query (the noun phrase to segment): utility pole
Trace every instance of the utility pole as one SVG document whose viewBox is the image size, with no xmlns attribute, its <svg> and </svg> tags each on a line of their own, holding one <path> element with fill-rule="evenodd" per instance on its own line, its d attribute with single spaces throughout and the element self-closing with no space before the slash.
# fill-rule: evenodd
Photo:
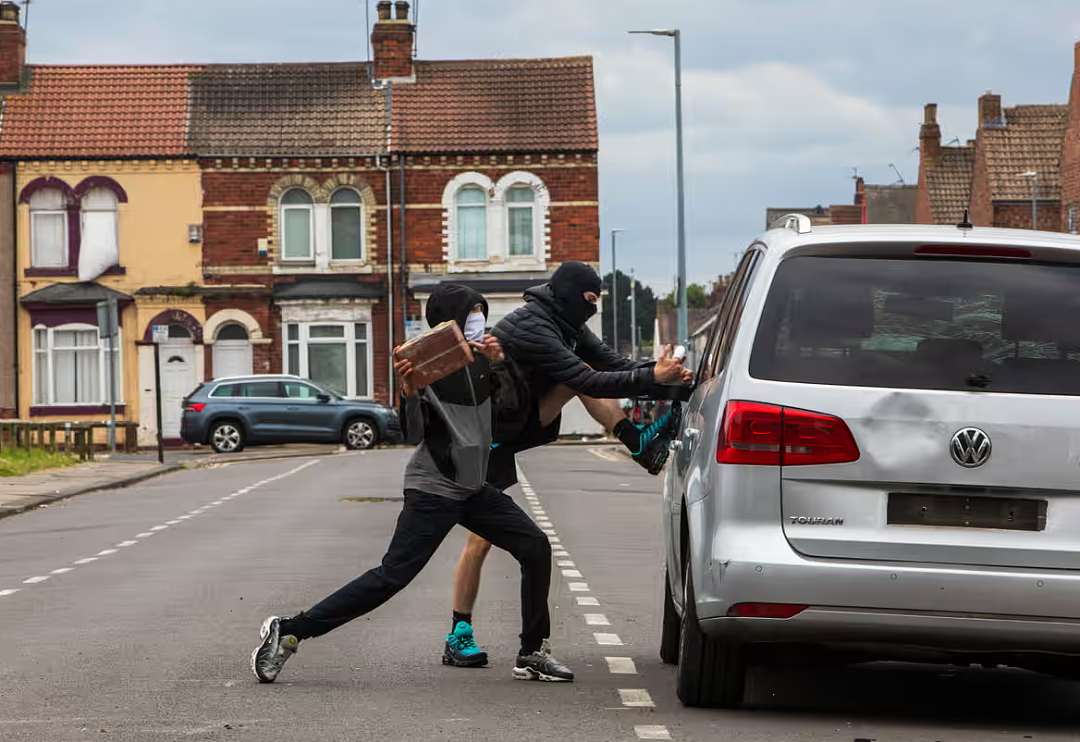
<svg viewBox="0 0 1080 742">
<path fill-rule="evenodd" d="M 1020 177 L 1028 178 L 1031 182 L 1031 190 L 1032 194 L 1031 198 L 1032 208 L 1032 230 L 1038 230 L 1037 201 L 1038 172 L 1034 171 L 1029 171 L 1022 173 Z"/>
<path fill-rule="evenodd" d="M 631 314 L 631 358 L 636 360 L 638 356 L 637 321 L 636 316 L 636 286 L 635 273 L 633 268 L 631 268 L 631 286 L 630 290 Z"/>
<path fill-rule="evenodd" d="M 617 288 L 617 277 L 618 273 L 617 269 L 616 240 L 617 234 L 623 231 L 622 229 L 611 229 L 611 236 L 612 264 L 612 275 L 611 302 L 613 314 L 612 320 L 613 324 L 613 347 L 616 353 L 619 353 L 618 332 L 618 316 L 619 312 Z"/>
</svg>

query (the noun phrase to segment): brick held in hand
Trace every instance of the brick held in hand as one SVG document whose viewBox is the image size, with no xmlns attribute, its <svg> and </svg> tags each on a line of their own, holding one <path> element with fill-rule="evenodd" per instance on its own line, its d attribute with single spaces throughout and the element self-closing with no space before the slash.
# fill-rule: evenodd
<svg viewBox="0 0 1080 742">
<path fill-rule="evenodd" d="M 473 353 L 456 322 L 447 321 L 403 344 L 398 350 L 397 357 L 412 361 L 413 372 L 410 378 L 411 385 L 418 390 L 470 364 L 473 360 Z"/>
</svg>

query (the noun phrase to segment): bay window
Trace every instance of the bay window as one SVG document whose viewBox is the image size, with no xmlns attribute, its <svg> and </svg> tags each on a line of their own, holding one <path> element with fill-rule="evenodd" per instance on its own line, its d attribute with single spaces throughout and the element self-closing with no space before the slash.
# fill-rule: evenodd
<svg viewBox="0 0 1080 742">
<path fill-rule="evenodd" d="M 34 328 L 34 405 L 39 406 L 100 406 L 109 403 L 109 389 L 108 340 L 99 338 L 98 328 L 87 325 L 67 325 L 54 328 Z M 122 388 L 120 358 L 117 354 L 117 375 L 116 386 L 118 397 Z M 118 337 L 113 352 L 119 354 L 121 344 Z"/>
<path fill-rule="evenodd" d="M 369 324 L 365 322 L 338 323 L 334 322 L 314 322 L 310 323 L 290 323 L 285 326 L 285 372 L 308 379 L 346 397 L 371 397 L 371 348 L 369 340 Z"/>
</svg>

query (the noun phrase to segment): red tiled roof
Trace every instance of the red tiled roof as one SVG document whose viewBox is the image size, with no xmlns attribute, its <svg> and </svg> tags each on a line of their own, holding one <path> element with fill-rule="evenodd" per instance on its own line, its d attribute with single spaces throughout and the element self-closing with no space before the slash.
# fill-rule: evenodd
<svg viewBox="0 0 1080 742">
<path fill-rule="evenodd" d="M 1020 176 L 1022 172 L 1033 171 L 1038 172 L 1038 197 L 1042 199 L 1060 199 L 1059 167 L 1068 113 L 1068 105 L 1022 105 L 1004 109 L 1005 126 L 986 126 L 979 132 L 979 146 L 984 148 L 992 200 L 1029 200 L 1031 196 L 1031 181 Z"/>
<path fill-rule="evenodd" d="M 961 221 L 964 209 L 969 207 L 970 201 L 975 153 L 975 146 L 942 147 L 940 153 L 931 166 L 926 168 L 926 180 L 932 215 L 935 224 L 956 224 Z"/>
<path fill-rule="evenodd" d="M 181 156 L 188 152 L 185 140 L 189 74 L 201 68 L 193 66 L 100 66 L 72 67 L 30 66 L 27 92 L 5 98 L 0 139 L 0 155 L 39 158 L 142 156 Z"/>
<path fill-rule="evenodd" d="M 589 151 L 598 149 L 598 140 L 592 60 L 588 57 L 556 59 L 415 62 L 416 84 L 397 84 L 393 91 L 393 149 L 412 152 L 464 152 Z"/>
</svg>

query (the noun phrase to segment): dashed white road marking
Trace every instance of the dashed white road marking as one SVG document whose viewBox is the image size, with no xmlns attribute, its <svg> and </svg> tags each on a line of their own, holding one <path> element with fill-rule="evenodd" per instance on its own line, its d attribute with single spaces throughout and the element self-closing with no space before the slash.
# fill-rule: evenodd
<svg viewBox="0 0 1080 742">
<path fill-rule="evenodd" d="M 74 567 L 65 567 L 63 568 L 59 568 L 51 571 L 50 574 L 52 575 L 63 574 L 68 572 L 73 571 Z"/>
<path fill-rule="evenodd" d="M 173 519 L 175 520 L 166 521 L 167 526 L 168 525 L 174 525 L 178 524 L 182 521 L 178 519 Z"/>
<path fill-rule="evenodd" d="M 624 657 L 605 657 L 608 667 L 611 674 L 620 674 L 633 675 L 637 674 L 636 666 L 632 658 Z"/>
<path fill-rule="evenodd" d="M 150 530 L 153 531 L 161 531 L 166 529 L 169 527 L 166 525 L 156 525 L 158 526 L 151 527 Z"/>
<path fill-rule="evenodd" d="M 43 582 L 48 580 L 49 576 L 39 576 L 31 577 L 23 581 L 24 584 L 35 584 Z"/>
<path fill-rule="evenodd" d="M 83 565 L 91 563 L 100 559 L 96 556 L 92 556 L 94 557 L 89 557 L 77 560 L 72 563 L 78 565 Z"/>
<path fill-rule="evenodd" d="M 561 539 L 557 536 L 556 536 L 548 535 L 549 543 L 554 544 L 559 544 L 561 543 Z"/>
<path fill-rule="evenodd" d="M 194 516 L 190 514 L 186 514 L 186 515 L 179 516 L 177 520 L 184 520 L 192 518 Z"/>
<path fill-rule="evenodd" d="M 552 552 L 554 557 L 569 557 L 569 553 L 566 551 L 561 549 L 557 549 Z"/>
<path fill-rule="evenodd" d="M 589 590 L 587 583 L 581 582 L 573 582 L 568 584 L 568 589 L 572 592 L 588 592 Z"/>
<path fill-rule="evenodd" d="M 113 554 L 118 552 L 118 549 L 106 549 L 99 552 L 96 556 L 105 556 Z"/>
<path fill-rule="evenodd" d="M 0 591 L 0 597 L 4 597 L 18 592 L 20 589 L 5 589 Z"/>
<path fill-rule="evenodd" d="M 655 705 L 648 691 L 643 689 L 618 689 L 622 705 L 629 707 L 654 707 Z"/>
<path fill-rule="evenodd" d="M 136 540 L 126 540 L 115 545 L 121 548 L 135 545 L 139 542 Z"/>
<path fill-rule="evenodd" d="M 582 574 L 579 570 L 575 569 L 563 569 L 561 574 L 565 577 L 570 578 L 581 578 Z"/>
<path fill-rule="evenodd" d="M 553 536 L 557 535 L 557 532 L 553 529 L 541 529 L 545 534 L 549 536 Z"/>
<path fill-rule="evenodd" d="M 634 727 L 638 739 L 645 740 L 672 740 L 669 730 L 665 726 L 659 725 L 639 725 Z"/>
<path fill-rule="evenodd" d="M 567 560 L 557 560 L 557 566 L 562 567 L 576 567 L 575 563 L 571 560 Z"/>
<path fill-rule="evenodd" d="M 596 597 L 588 596 L 577 596 L 576 599 L 577 605 L 582 606 L 598 606 L 600 605 L 599 601 Z"/>
<path fill-rule="evenodd" d="M 586 613 L 584 617 L 587 625 L 594 626 L 611 626 L 610 622 L 604 614 L 592 614 Z"/>
<path fill-rule="evenodd" d="M 604 646 L 622 646 L 623 642 L 617 634 L 607 633 L 594 633 L 594 638 L 597 644 Z"/>
<path fill-rule="evenodd" d="M 140 539 L 147 538 L 152 536 L 155 534 L 152 532 L 145 532 L 137 534 L 136 534 L 135 538 Z"/>
</svg>

